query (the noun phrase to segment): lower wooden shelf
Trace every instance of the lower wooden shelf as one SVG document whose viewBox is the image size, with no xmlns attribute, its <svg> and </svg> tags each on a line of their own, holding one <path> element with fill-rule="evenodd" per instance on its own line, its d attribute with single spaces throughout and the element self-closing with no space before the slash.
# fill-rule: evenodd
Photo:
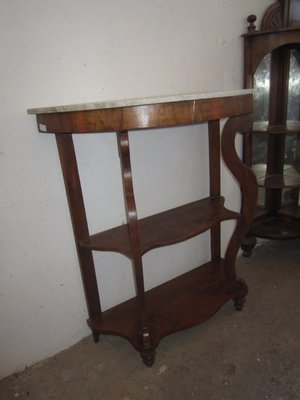
<svg viewBox="0 0 300 400">
<path fill-rule="evenodd" d="M 278 214 L 274 215 L 266 215 L 260 218 L 253 223 L 250 230 L 249 229 L 249 234 L 253 236 L 262 238 L 275 240 L 290 239 L 300 237 L 300 220 L 289 214 L 288 210 L 281 210 Z"/>
<path fill-rule="evenodd" d="M 300 220 L 300 206 L 298 205 L 290 205 L 284 207 L 280 210 L 280 214 L 284 216 L 293 218 L 299 220 Z M 300 224 L 300 221 L 299 222 Z"/>
<path fill-rule="evenodd" d="M 189 327 L 194 326 L 208 319 L 219 310 L 224 303 L 231 299 L 240 299 L 247 295 L 248 289 L 245 283 L 241 280 L 236 281 L 234 288 L 229 289 L 226 284 L 223 269 L 223 258 L 216 261 L 207 263 L 150 290 L 145 293 L 147 320 L 150 338 L 151 348 L 155 349 L 161 339 L 166 336 Z M 93 331 L 102 334 L 114 334 L 125 338 L 139 351 L 143 350 L 141 330 L 139 326 L 137 297 L 131 299 L 103 312 L 101 317 L 95 320 L 89 319 L 88 324 Z"/>
</svg>

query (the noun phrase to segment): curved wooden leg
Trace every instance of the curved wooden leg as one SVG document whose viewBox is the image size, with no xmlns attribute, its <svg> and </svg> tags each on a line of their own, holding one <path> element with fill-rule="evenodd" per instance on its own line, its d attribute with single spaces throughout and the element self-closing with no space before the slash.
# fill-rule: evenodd
<svg viewBox="0 0 300 400">
<path fill-rule="evenodd" d="M 227 121 L 223 130 L 222 139 L 222 154 L 225 163 L 239 184 L 242 195 L 241 218 L 238 220 L 234 231 L 229 242 L 224 258 L 224 274 L 230 290 L 233 289 L 232 294 L 233 299 L 245 296 L 247 292 L 243 293 L 243 286 L 238 282 L 235 268 L 236 256 L 243 240 L 249 229 L 255 213 L 258 189 L 256 177 L 251 169 L 245 164 L 241 160 L 237 154 L 235 148 L 235 137 L 238 132 L 245 135 L 246 140 L 250 133 L 252 125 L 252 119 L 250 115 L 235 117 L 231 118 Z"/>
<path fill-rule="evenodd" d="M 254 236 L 248 235 L 246 235 L 242 241 L 241 244 L 241 248 L 243 251 L 243 256 L 246 257 L 250 257 L 252 253 L 252 251 L 255 246 L 257 242 L 257 240 Z"/>
</svg>

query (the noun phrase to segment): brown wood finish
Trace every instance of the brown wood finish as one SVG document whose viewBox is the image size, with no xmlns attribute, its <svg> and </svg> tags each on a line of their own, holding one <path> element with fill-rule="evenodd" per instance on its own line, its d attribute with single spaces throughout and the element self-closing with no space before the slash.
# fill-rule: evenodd
<svg viewBox="0 0 300 400">
<path fill-rule="evenodd" d="M 279 29 L 283 27 L 283 10 L 282 6 L 279 1 L 277 3 L 270 5 L 264 14 L 261 26 L 261 30 L 264 31 Z"/>
<path fill-rule="evenodd" d="M 278 31 L 257 31 L 248 33 L 243 35 L 244 39 L 244 88 L 253 88 L 253 77 L 261 60 L 262 60 L 265 55 L 280 47 L 293 44 L 299 44 L 299 28 L 290 28 L 286 29 L 282 29 Z"/>
<path fill-rule="evenodd" d="M 76 111 L 60 113 L 37 114 L 38 130 L 45 134 L 45 130 L 40 130 L 40 124 L 46 128 L 46 132 L 53 133 L 87 133 L 121 131 L 154 128 L 195 124 L 205 121 L 215 120 L 243 114 L 247 108 L 250 113 L 252 109 L 252 94 L 241 96 L 235 96 L 197 100 L 181 101 L 174 102 L 126 107 L 81 111 Z"/>
<path fill-rule="evenodd" d="M 158 345 L 159 341 L 164 337 L 170 334 L 198 324 L 210 318 L 227 301 L 234 297 L 241 298 L 247 294 L 247 288 L 243 285 L 236 287 L 234 293 L 228 290 L 227 285 L 223 271 L 223 260 L 219 259 L 218 261 L 208 263 L 154 288 L 145 293 L 148 315 L 148 323 L 152 337 L 152 344 L 154 348 Z M 133 298 L 125 302 L 102 313 L 102 317 L 96 320 L 89 320 L 88 323 L 91 328 L 105 334 L 119 335 L 129 340 L 136 349 L 142 353 L 143 347 L 138 329 L 139 323 L 136 312 L 137 302 L 137 298 Z"/>
<path fill-rule="evenodd" d="M 253 169 L 257 178 L 258 185 L 265 189 L 265 197 L 264 214 L 259 205 L 252 225 L 242 244 L 245 256 L 250 256 L 257 237 L 272 239 L 286 239 L 300 236 L 300 224 L 297 217 L 298 213 L 298 199 L 300 184 L 300 174 L 298 170 L 298 164 L 291 166 L 285 165 L 285 151 L 288 134 L 300 134 L 300 121 L 287 121 L 290 50 L 300 48 L 300 27 L 289 26 L 289 14 L 290 0 L 282 0 L 275 3 L 268 8 L 263 16 L 261 30 L 257 31 L 253 27 L 256 17 L 252 15 L 248 17 L 249 27 L 247 33 L 243 35 L 244 39 L 244 88 L 253 88 L 253 77 L 261 60 L 269 53 L 271 54 L 270 84 L 268 121 L 254 121 L 253 130 L 253 135 L 267 135 L 267 162 L 253 165 Z M 282 198 L 285 188 L 292 188 L 295 194 L 293 207 L 294 213 L 290 212 L 286 213 Z M 253 146 L 252 156 L 257 155 L 257 150 Z M 251 160 L 244 161 L 251 166 Z M 297 153 L 295 158 L 300 158 Z"/>
<path fill-rule="evenodd" d="M 145 364 L 149 366 L 153 365 L 156 348 L 160 340 L 167 335 L 198 324 L 210 318 L 226 302 L 232 298 L 237 310 L 241 309 L 248 290 L 246 284 L 237 277 L 235 270 L 235 258 L 243 236 L 250 224 L 256 201 L 256 186 L 254 174 L 238 157 L 235 150 L 234 139 L 237 131 L 246 137 L 251 125 L 252 96 L 248 94 L 244 95 L 152 105 L 100 110 L 42 114 L 37 115 L 37 122 L 47 126 L 47 131 L 55 132 L 67 194 L 89 312 L 88 323 L 97 341 L 100 334 L 112 334 L 124 337 L 140 352 Z M 200 123 L 208 121 L 209 147 L 210 196 L 139 220 L 135 203 L 130 156 L 130 147 L 128 129 L 137 129 Z M 71 131 L 79 134 L 94 131 L 100 132 L 111 130 L 116 130 L 119 150 L 127 217 L 127 224 L 122 225 L 94 235 L 89 234 Z M 211 261 L 150 290 L 145 292 L 142 259 L 143 254 L 155 248 L 170 245 L 186 240 L 207 231 L 211 232 Z M 118 252 L 132 260 L 136 291 L 135 297 L 108 310 L 101 312 L 96 278 L 92 256 L 92 250 Z M 239 183 L 243 195 L 242 210 L 238 213 L 224 208 L 224 198 L 220 193 L 220 163 L 221 151 L 226 164 Z M 230 219 L 236 220 L 236 226 L 224 258 L 220 254 L 220 222 Z M 220 132 L 220 118 L 228 118 L 222 136 Z"/>
<path fill-rule="evenodd" d="M 151 250 L 157 248 L 181 242 L 191 238 L 217 225 L 221 221 L 239 218 L 239 214 L 235 212 L 228 210 L 224 207 L 224 198 L 221 196 L 214 197 L 203 199 L 148 217 L 139 220 L 140 242 L 140 254 L 142 255 Z M 86 240 L 80 242 L 80 247 L 101 251 L 112 251 L 120 253 L 131 259 L 132 255 L 128 223 L 91 236 Z"/>
</svg>

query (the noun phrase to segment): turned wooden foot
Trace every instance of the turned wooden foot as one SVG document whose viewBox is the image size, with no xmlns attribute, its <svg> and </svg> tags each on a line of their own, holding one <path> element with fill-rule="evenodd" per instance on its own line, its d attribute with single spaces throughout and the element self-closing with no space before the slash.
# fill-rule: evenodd
<svg viewBox="0 0 300 400">
<path fill-rule="evenodd" d="M 143 362 L 147 367 L 151 367 L 153 364 L 155 360 L 155 347 L 154 349 L 151 343 L 150 334 L 149 328 L 146 325 L 142 330 L 142 348 L 141 355 Z"/>
<path fill-rule="evenodd" d="M 153 351 L 142 352 L 140 353 L 144 364 L 148 367 L 152 367 L 153 363 L 154 365 L 155 357 L 155 350 L 151 350 Z"/>
<path fill-rule="evenodd" d="M 248 237 L 248 235 L 244 237 L 241 244 L 241 248 L 243 251 L 243 256 L 246 257 L 250 257 L 252 253 L 252 251 L 255 246 L 257 242 L 257 239 L 253 236 L 249 235 Z"/>
<path fill-rule="evenodd" d="M 99 332 L 93 330 L 92 333 L 94 343 L 98 343 L 99 342 L 100 334 Z"/>
<path fill-rule="evenodd" d="M 238 297 L 237 297 L 233 299 L 234 304 L 235 308 L 237 311 L 241 311 L 242 310 L 244 305 L 246 301 L 246 297 L 242 296 Z"/>
<path fill-rule="evenodd" d="M 232 293 L 232 297 L 234 304 L 234 306 L 237 311 L 241 311 L 246 301 L 246 296 L 248 293 L 248 288 L 245 282 L 241 279 L 238 279 L 230 285 L 229 289 Z"/>
</svg>

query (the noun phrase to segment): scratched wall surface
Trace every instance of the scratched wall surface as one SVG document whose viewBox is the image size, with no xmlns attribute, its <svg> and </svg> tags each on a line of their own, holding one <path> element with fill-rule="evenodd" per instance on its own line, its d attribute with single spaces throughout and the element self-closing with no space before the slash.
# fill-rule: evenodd
<svg viewBox="0 0 300 400">
<path fill-rule="evenodd" d="M 74 0 L 28 1 L 0 0 L 0 91 L 1 101 L 0 124 L 1 222 L 0 315 L 0 378 L 66 348 L 90 333 L 85 322 L 87 315 L 69 215 L 57 153 L 53 136 L 38 134 L 34 117 L 26 114 L 26 109 L 32 107 L 137 97 L 208 91 L 233 90 L 242 88 L 242 41 L 240 36 L 246 29 L 245 17 L 251 13 L 261 16 L 264 9 L 273 2 L 267 0 L 201 0 L 153 0 L 149 2 L 137 0 Z M 135 188 L 139 214 L 144 216 L 194 200 L 206 194 L 208 189 L 206 137 L 206 126 L 173 131 L 167 129 L 142 134 L 134 132 L 130 135 Z M 125 219 L 115 135 L 109 134 L 77 136 L 75 142 L 82 177 L 90 228 L 94 232 L 122 223 Z M 144 259 L 147 288 L 198 265 L 208 257 L 208 234 L 187 242 L 148 253 Z M 104 309 L 131 296 L 134 291 L 130 263 L 118 254 L 97 253 L 95 260 Z M 229 195 L 229 206 L 239 208 L 239 197 L 233 182 L 224 171 L 223 193 Z M 222 231 L 226 243 L 231 227 L 226 225 Z"/>
</svg>

